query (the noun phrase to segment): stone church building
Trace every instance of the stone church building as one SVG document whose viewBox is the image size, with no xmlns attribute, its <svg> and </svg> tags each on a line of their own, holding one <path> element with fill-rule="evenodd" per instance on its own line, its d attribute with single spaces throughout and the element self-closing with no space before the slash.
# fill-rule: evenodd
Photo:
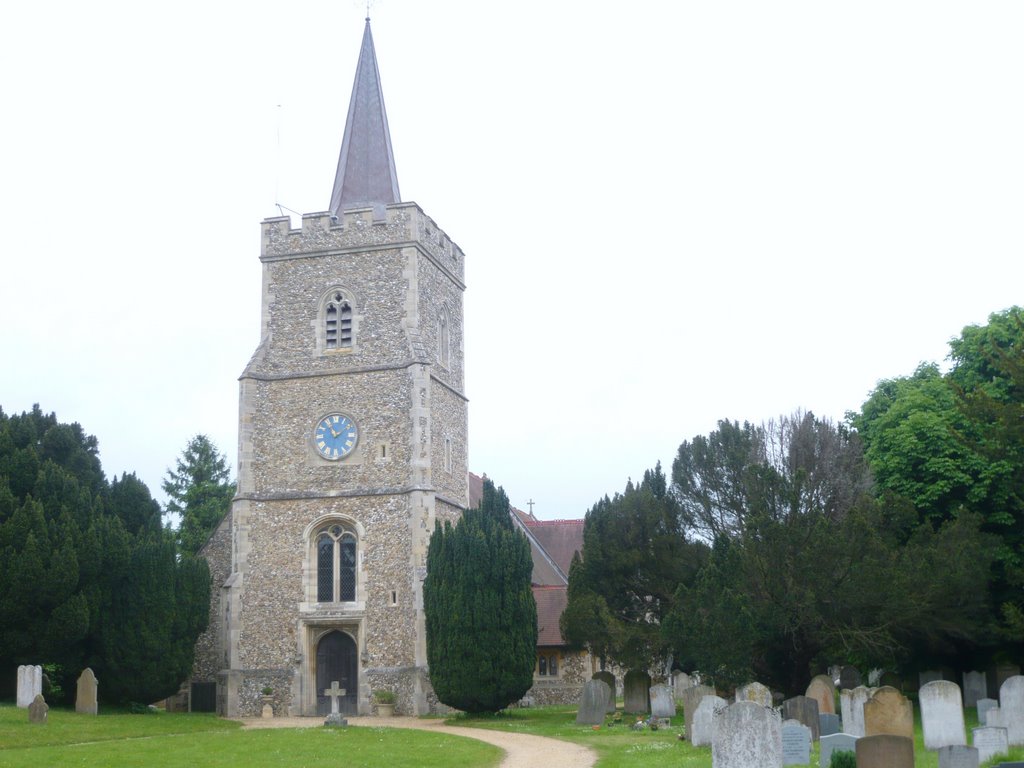
<svg viewBox="0 0 1024 768">
<path fill-rule="evenodd" d="M 329 211 L 303 215 L 301 228 L 292 230 L 288 216 L 263 221 L 261 341 L 240 378 L 238 489 L 230 511 L 203 550 L 214 576 L 210 626 L 197 644 L 190 699 L 192 709 L 214 709 L 227 716 L 257 716 L 267 695 L 278 715 L 318 715 L 330 710 L 324 689 L 339 680 L 343 713 L 369 713 L 373 690 L 394 690 L 400 713 L 421 714 L 438 708 L 427 674 L 422 590 L 428 542 L 436 521 L 455 520 L 470 502 L 463 336 L 464 253 L 416 203 L 401 201 L 372 36 L 366 21 Z M 564 653 L 557 628 L 568 566 L 562 551 L 563 568 L 548 556 L 534 533 L 535 592 L 545 603 L 537 682 L 575 695 L 586 678 L 583 658 Z"/>
</svg>

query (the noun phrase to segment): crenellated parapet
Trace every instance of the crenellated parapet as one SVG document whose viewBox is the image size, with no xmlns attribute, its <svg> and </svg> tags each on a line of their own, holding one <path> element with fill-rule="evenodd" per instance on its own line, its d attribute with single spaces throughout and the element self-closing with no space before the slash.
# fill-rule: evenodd
<svg viewBox="0 0 1024 768">
<path fill-rule="evenodd" d="M 292 229 L 290 216 L 268 218 L 262 222 L 261 261 L 269 261 L 380 247 L 401 247 L 407 245 L 416 245 L 425 251 L 428 256 L 461 282 L 464 278 L 464 254 L 445 232 L 413 202 L 345 211 L 340 218 L 328 212 L 303 214 L 301 228 Z"/>
</svg>

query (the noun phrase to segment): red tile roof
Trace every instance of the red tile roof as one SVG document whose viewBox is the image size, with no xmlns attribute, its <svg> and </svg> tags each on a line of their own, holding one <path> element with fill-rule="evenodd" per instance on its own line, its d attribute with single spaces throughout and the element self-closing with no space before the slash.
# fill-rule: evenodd
<svg viewBox="0 0 1024 768">
<path fill-rule="evenodd" d="M 555 646 L 566 645 L 559 628 L 559 619 L 567 604 L 567 588 L 563 586 L 540 586 L 534 585 L 532 589 L 537 607 L 538 646 Z"/>
<path fill-rule="evenodd" d="M 584 519 L 571 519 L 569 520 L 538 520 L 526 522 L 526 525 L 548 555 L 568 577 L 572 557 L 575 552 L 582 552 Z"/>
</svg>

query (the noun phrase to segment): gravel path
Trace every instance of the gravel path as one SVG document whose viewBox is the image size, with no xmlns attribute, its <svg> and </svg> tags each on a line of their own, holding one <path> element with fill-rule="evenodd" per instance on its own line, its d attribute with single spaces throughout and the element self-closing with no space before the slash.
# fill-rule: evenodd
<svg viewBox="0 0 1024 768">
<path fill-rule="evenodd" d="M 349 725 L 359 727 L 394 727 L 427 730 L 476 739 L 497 746 L 506 752 L 506 757 L 500 764 L 500 768 L 534 768 L 539 765 L 554 765 L 563 768 L 591 768 L 596 760 L 596 755 L 586 747 L 555 739 L 518 733 L 471 728 L 446 726 L 442 720 L 407 717 L 384 718 L 365 716 L 348 718 Z M 323 720 L 317 717 L 275 718 L 268 719 L 241 719 L 244 728 L 297 728 L 322 726 Z"/>
</svg>

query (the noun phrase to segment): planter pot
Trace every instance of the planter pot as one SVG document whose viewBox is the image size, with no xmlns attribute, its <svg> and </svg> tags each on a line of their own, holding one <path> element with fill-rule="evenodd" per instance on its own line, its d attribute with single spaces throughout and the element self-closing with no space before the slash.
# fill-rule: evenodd
<svg viewBox="0 0 1024 768">
<path fill-rule="evenodd" d="M 261 717 L 266 719 L 273 718 L 273 709 L 272 705 L 274 697 L 266 695 L 261 696 L 262 705 Z"/>
<path fill-rule="evenodd" d="M 392 717 L 394 714 L 395 704 L 381 704 L 376 704 L 377 715 L 380 717 Z"/>
</svg>

